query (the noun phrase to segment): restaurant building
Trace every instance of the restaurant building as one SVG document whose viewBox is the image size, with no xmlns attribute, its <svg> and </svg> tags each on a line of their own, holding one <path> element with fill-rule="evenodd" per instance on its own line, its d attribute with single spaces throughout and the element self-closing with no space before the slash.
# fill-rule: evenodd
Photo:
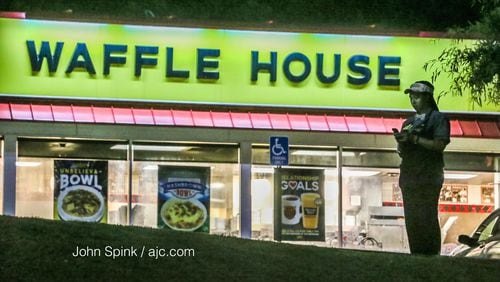
<svg viewBox="0 0 500 282">
<path fill-rule="evenodd" d="M 165 228 L 267 240 L 288 241 L 326 246 L 408 252 L 401 195 L 398 185 L 400 159 L 392 133 L 413 110 L 403 90 L 416 80 L 429 79 L 430 75 L 421 68 L 450 44 L 451 40 L 413 36 L 374 36 L 127 25 L 0 18 L 0 133 L 2 150 L 0 157 L 0 213 L 7 215 Z M 452 139 L 445 152 L 446 174 L 439 207 L 444 245 L 454 245 L 458 234 L 471 233 L 480 221 L 499 206 L 500 160 L 499 108 L 493 105 L 473 106 L 466 97 L 448 95 L 439 100 L 439 109 L 450 117 Z M 435 83 L 437 94 L 449 85 L 445 77 Z"/>
</svg>

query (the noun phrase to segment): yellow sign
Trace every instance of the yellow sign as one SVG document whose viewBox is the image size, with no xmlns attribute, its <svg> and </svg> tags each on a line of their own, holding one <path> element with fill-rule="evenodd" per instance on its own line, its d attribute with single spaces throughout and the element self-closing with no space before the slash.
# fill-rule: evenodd
<svg viewBox="0 0 500 282">
<path fill-rule="evenodd" d="M 425 62 L 437 57 L 451 41 L 425 38 L 320 34 L 160 27 L 25 20 L 0 19 L 0 95 L 6 95 L 105 100 L 145 101 L 242 105 L 371 109 L 412 109 L 403 90 L 416 80 L 429 80 L 430 75 L 421 68 Z M 499 110 L 492 105 L 473 108 L 466 97 L 447 96 L 438 104 L 443 111 L 466 111 L 495 112 Z M 448 87 L 446 81 L 439 81 L 436 85 L 436 94 Z"/>
</svg>

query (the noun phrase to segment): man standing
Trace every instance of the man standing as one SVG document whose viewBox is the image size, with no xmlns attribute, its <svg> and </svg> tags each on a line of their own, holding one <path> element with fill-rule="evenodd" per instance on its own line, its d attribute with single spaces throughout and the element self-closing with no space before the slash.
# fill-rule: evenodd
<svg viewBox="0 0 500 282">
<path fill-rule="evenodd" d="M 444 167 L 443 152 L 446 146 L 450 141 L 450 123 L 448 118 L 440 112 L 433 97 L 434 87 L 429 81 L 417 81 L 403 92 L 409 95 L 410 101 L 417 114 L 404 121 L 400 132 L 394 128 L 394 136 L 398 143 L 398 152 L 401 158 L 399 185 L 402 191 L 404 205 L 405 221 L 411 254 L 438 255 L 441 247 L 440 228 L 438 217 L 438 204 L 440 192 L 444 179 Z"/>
</svg>

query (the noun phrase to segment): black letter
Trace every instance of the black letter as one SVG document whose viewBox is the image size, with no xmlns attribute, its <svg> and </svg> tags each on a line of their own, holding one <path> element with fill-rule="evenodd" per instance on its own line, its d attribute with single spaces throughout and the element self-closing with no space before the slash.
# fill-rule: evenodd
<svg viewBox="0 0 500 282">
<path fill-rule="evenodd" d="M 400 86 L 400 81 L 398 77 L 399 73 L 399 68 L 401 61 L 401 57 L 379 56 L 378 85 L 383 86 Z M 396 76 L 393 78 L 386 78 L 387 75 L 391 75 Z M 386 68 L 386 65 L 392 65 L 395 67 L 390 67 Z"/>
<path fill-rule="evenodd" d="M 348 74 L 348 83 L 356 85 L 360 85 L 365 84 L 369 81 L 371 77 L 371 73 L 370 69 L 366 66 L 358 65 L 355 63 L 359 62 L 363 63 L 367 65 L 369 64 L 369 57 L 364 55 L 355 55 L 350 58 L 348 62 L 349 69 L 355 73 L 359 73 L 363 76 L 359 78 L 349 75 L 351 74 Z"/>
<path fill-rule="evenodd" d="M 317 56 L 317 63 L 316 74 L 319 81 L 326 84 L 330 84 L 333 83 L 338 80 L 340 73 L 341 55 L 339 54 L 334 54 L 334 60 L 333 75 L 328 77 L 324 75 L 323 70 L 323 54 L 321 53 L 317 53 L 316 58 Z"/>
<path fill-rule="evenodd" d="M 143 65 L 152 66 L 156 66 L 157 64 L 157 59 L 155 58 L 143 58 L 142 55 L 144 54 L 153 55 L 157 55 L 158 53 L 158 47 L 150 46 L 136 46 L 135 63 L 135 71 L 134 73 L 136 77 L 142 76 L 141 75 L 142 67 Z"/>
<path fill-rule="evenodd" d="M 304 54 L 297 52 L 296 52 L 289 54 L 285 59 L 283 65 L 283 71 L 285 75 L 286 78 L 290 81 L 297 83 L 299 83 L 303 81 L 307 78 L 311 71 L 311 64 L 308 58 Z M 290 66 L 292 62 L 294 62 L 295 61 L 302 62 L 304 65 L 304 69 L 303 73 L 297 76 L 293 75 L 290 70 Z"/>
<path fill-rule="evenodd" d="M 67 75 L 68 74 L 70 73 L 74 70 L 75 66 L 77 68 L 85 68 L 88 73 L 91 74 L 96 74 L 96 72 L 89 54 L 85 43 L 77 43 L 77 45 L 74 51 L 71 61 L 66 70 Z M 80 61 L 79 58 L 81 56 L 83 57 L 83 61 Z"/>
<path fill-rule="evenodd" d="M 220 50 L 218 49 L 197 49 L 197 78 L 200 79 L 219 79 L 219 72 L 215 71 L 216 72 L 210 72 L 203 70 L 206 68 L 218 68 L 218 61 L 204 61 L 205 57 L 211 57 L 216 58 L 220 56 Z"/>
<path fill-rule="evenodd" d="M 104 44 L 104 61 L 103 74 L 108 76 L 110 72 L 110 68 L 111 64 L 125 64 L 126 62 L 126 57 L 120 57 L 116 56 L 116 57 L 111 56 L 111 53 L 126 53 L 128 48 L 127 45 L 108 44 Z"/>
<path fill-rule="evenodd" d="M 252 57 L 251 68 L 251 81 L 253 82 L 257 81 L 257 75 L 260 70 L 267 71 L 270 73 L 270 82 L 275 82 L 276 80 L 277 64 L 277 52 L 270 52 L 270 58 L 271 62 L 269 63 L 260 63 L 258 62 L 258 58 L 259 54 L 258 51 L 252 51 L 251 53 Z"/>
<path fill-rule="evenodd" d="M 189 78 L 189 71 L 185 70 L 173 70 L 173 48 L 167 46 L 166 51 L 167 56 L 166 69 L 166 77 L 185 78 Z"/>
<path fill-rule="evenodd" d="M 36 53 L 36 49 L 34 41 L 30 40 L 26 41 L 31 64 L 32 72 L 40 72 L 44 57 L 47 61 L 48 67 L 50 73 L 56 72 L 58 65 L 64 42 L 56 42 L 56 48 L 55 53 L 53 56 L 50 49 L 49 41 L 42 41 L 42 45 L 38 54 Z"/>
</svg>

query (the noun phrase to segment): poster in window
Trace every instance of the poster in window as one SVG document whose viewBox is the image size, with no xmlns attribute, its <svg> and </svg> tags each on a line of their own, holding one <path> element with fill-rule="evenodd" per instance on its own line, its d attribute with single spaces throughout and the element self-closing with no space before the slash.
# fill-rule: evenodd
<svg viewBox="0 0 500 282">
<path fill-rule="evenodd" d="M 481 186 L 481 200 L 482 204 L 494 204 L 495 201 L 494 196 L 494 190 L 493 186 Z"/>
<path fill-rule="evenodd" d="M 210 179 L 210 167 L 195 167 L 187 166 L 183 167 L 177 166 L 159 166 L 158 173 L 158 228 L 166 228 L 178 231 L 197 232 L 209 232 L 210 191 L 209 187 Z"/>
<path fill-rule="evenodd" d="M 444 184 L 441 190 L 439 200 L 442 202 L 463 203 L 468 203 L 468 186 L 466 185 L 454 184 Z"/>
<path fill-rule="evenodd" d="M 275 198 L 275 238 L 279 241 L 283 240 L 288 241 L 325 241 L 324 200 L 324 171 L 317 169 L 282 169 L 276 169 L 275 186 L 276 195 Z"/>
<path fill-rule="evenodd" d="M 66 221 L 101 222 L 106 224 L 107 220 L 108 161 L 91 161 L 69 160 L 54 160 L 54 179 L 55 183 L 54 196 L 54 218 Z"/>
</svg>

